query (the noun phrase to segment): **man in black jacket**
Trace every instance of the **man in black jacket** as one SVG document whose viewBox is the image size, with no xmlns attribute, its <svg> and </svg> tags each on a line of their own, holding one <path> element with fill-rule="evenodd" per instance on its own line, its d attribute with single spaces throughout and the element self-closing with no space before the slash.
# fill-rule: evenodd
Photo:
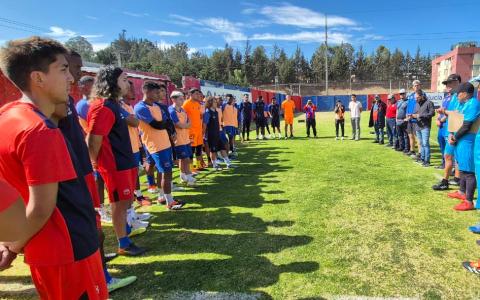
<svg viewBox="0 0 480 300">
<path fill-rule="evenodd" d="M 430 134 L 432 119 L 435 114 L 434 103 L 427 99 L 425 94 L 422 90 L 418 90 L 415 95 L 417 103 L 413 114 L 411 117 L 417 120 L 415 124 L 415 129 L 417 138 L 421 146 L 421 154 L 419 159 L 416 159 L 417 163 L 421 163 L 423 167 L 430 167 Z"/>
<path fill-rule="evenodd" d="M 381 101 L 380 96 L 375 95 L 375 101 L 371 110 L 370 114 L 369 127 L 374 127 L 376 135 L 376 139 L 375 139 L 374 143 L 384 144 L 384 131 L 386 120 L 385 122 L 386 110 L 386 104 Z"/>
</svg>

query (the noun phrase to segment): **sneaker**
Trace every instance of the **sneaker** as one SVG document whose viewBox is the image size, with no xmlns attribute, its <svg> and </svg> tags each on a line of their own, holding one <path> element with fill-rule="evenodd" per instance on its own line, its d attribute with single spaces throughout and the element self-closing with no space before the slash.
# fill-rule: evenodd
<svg viewBox="0 0 480 300">
<path fill-rule="evenodd" d="M 132 229 L 129 235 L 127 236 L 129 237 L 133 237 L 139 235 L 140 235 L 146 232 L 146 228 L 144 227 L 140 227 L 136 228 L 132 228 Z"/>
<path fill-rule="evenodd" d="M 456 205 L 454 208 L 454 210 L 459 211 L 464 211 L 475 210 L 474 206 L 472 201 L 466 201 L 466 200 L 461 203 Z"/>
<path fill-rule="evenodd" d="M 336 137 L 335 140 L 339 140 L 339 137 Z"/>
<path fill-rule="evenodd" d="M 220 166 L 218 165 L 214 167 L 215 172 L 216 171 L 220 171 L 224 169 Z"/>
<path fill-rule="evenodd" d="M 286 135 L 284 139 L 288 139 L 288 135 L 287 137 Z"/>
<path fill-rule="evenodd" d="M 155 185 L 151 185 L 149 186 L 147 191 L 152 194 L 158 193 L 158 191 L 159 191 L 157 186 Z"/>
<path fill-rule="evenodd" d="M 416 153 L 415 152 L 411 152 L 409 156 L 414 159 L 418 158 L 417 157 Z"/>
<path fill-rule="evenodd" d="M 386 147 L 393 147 L 394 148 L 393 144 L 387 143 L 389 144 L 385 144 Z"/>
<path fill-rule="evenodd" d="M 424 162 L 421 158 L 418 158 L 414 159 L 414 161 L 415 163 L 423 165 L 424 163 Z"/>
<path fill-rule="evenodd" d="M 235 166 L 232 164 L 227 164 L 227 169 L 235 169 Z"/>
<path fill-rule="evenodd" d="M 384 145 L 384 141 L 380 141 L 379 144 L 380 145 Z"/>
<path fill-rule="evenodd" d="M 462 193 L 459 191 L 454 191 L 456 192 L 449 193 L 448 192 L 447 197 L 455 199 L 457 199 L 461 200 L 466 201 L 466 195 Z"/>
<path fill-rule="evenodd" d="M 165 197 L 158 197 L 157 201 L 158 205 L 164 205 L 166 204 L 166 200 Z"/>
<path fill-rule="evenodd" d="M 173 202 L 167 205 L 167 209 L 171 211 L 174 210 L 181 210 L 185 204 L 184 202 L 180 201 L 178 201 L 174 200 Z"/>
<path fill-rule="evenodd" d="M 442 179 L 439 183 L 432 186 L 432 189 L 436 191 L 444 191 L 449 189 L 449 184 L 448 180 L 444 179 Z"/>
<path fill-rule="evenodd" d="M 289 138 L 292 139 L 295 137 L 291 134 Z"/>
<path fill-rule="evenodd" d="M 196 186 L 196 181 L 194 180 L 190 180 L 186 182 L 187 186 L 192 187 Z"/>
<path fill-rule="evenodd" d="M 344 137 L 341 137 L 342 142 L 344 139 Z"/>
<path fill-rule="evenodd" d="M 259 140 L 259 137 L 257 135 L 256 140 Z"/>
<path fill-rule="evenodd" d="M 442 170 L 444 169 L 444 166 L 442 165 L 438 165 L 433 168 L 437 169 Z"/>
<path fill-rule="evenodd" d="M 476 234 L 480 234 L 480 223 L 478 224 L 473 226 L 469 226 L 468 228 L 471 232 Z"/>
<path fill-rule="evenodd" d="M 140 206 L 151 206 L 152 204 L 150 200 L 146 197 L 142 195 L 143 196 L 137 197 L 136 196 L 136 200 L 139 205 L 140 203 Z"/>
<path fill-rule="evenodd" d="M 136 219 L 141 221 L 145 221 L 149 220 L 152 216 L 150 213 L 136 213 Z"/>
<path fill-rule="evenodd" d="M 142 227 L 147 228 L 149 226 L 149 222 L 140 220 L 138 219 L 131 223 L 133 224 L 129 224 L 132 228 L 132 230 L 136 228 L 138 228 Z"/>
<path fill-rule="evenodd" d="M 116 278 L 112 277 L 110 281 L 110 282 L 107 283 L 108 292 L 110 293 L 114 291 L 122 288 L 127 286 L 131 284 L 137 280 L 137 277 L 135 276 L 128 276 L 130 277 L 122 278 Z"/>
<path fill-rule="evenodd" d="M 424 168 L 430 167 L 430 163 L 428 162 L 423 162 L 422 167 L 426 167 Z"/>
<path fill-rule="evenodd" d="M 450 185 L 459 186 L 460 182 L 460 178 L 454 177 L 453 179 L 449 181 L 449 183 Z"/>
<path fill-rule="evenodd" d="M 379 141 L 375 140 L 374 139 L 373 143 L 379 143 Z"/>
<path fill-rule="evenodd" d="M 462 263 L 463 267 L 468 271 L 477 275 L 480 275 L 480 262 L 474 262 L 466 261 Z"/>
<path fill-rule="evenodd" d="M 137 246 L 133 243 L 131 243 L 128 247 L 124 248 L 118 248 L 117 253 L 119 254 L 117 255 L 128 256 L 138 256 L 144 254 L 146 251 L 146 249 Z"/>
</svg>

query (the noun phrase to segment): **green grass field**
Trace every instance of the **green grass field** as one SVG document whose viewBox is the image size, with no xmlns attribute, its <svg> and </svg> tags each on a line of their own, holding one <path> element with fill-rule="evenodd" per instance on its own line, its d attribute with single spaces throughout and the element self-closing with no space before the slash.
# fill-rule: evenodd
<svg viewBox="0 0 480 300">
<path fill-rule="evenodd" d="M 467 231 L 467 227 L 479 221 L 476 212 L 455 212 L 452 208 L 456 201 L 447 199 L 446 194 L 431 191 L 431 186 L 439 179 L 440 171 L 421 167 L 405 156 L 385 147 L 371 143 L 373 136 L 368 133 L 368 112 L 362 115 L 362 141 L 334 141 L 333 113 L 319 113 L 317 117 L 320 139 L 305 139 L 305 123 L 296 123 L 296 140 L 253 141 L 241 147 L 239 168 L 218 173 L 201 173 L 198 187 L 177 193 L 177 197 L 190 203 L 184 211 L 168 212 L 162 207 L 146 208 L 156 216 L 148 232 L 134 239 L 137 244 L 147 246 L 149 251 L 145 256 L 134 258 L 116 258 L 109 266 L 114 276 L 137 275 L 139 279 L 132 287 L 112 293 L 112 299 L 340 299 L 364 296 L 433 299 L 471 299 L 480 297 L 480 282 L 478 277 L 465 271 L 461 265 L 461 261 L 480 257 L 475 236 Z M 0 274 L 0 299 L 35 299 L 26 266 L 18 259 L 14 267 Z M 115 241 L 111 227 L 104 227 L 107 234 L 106 252 L 115 251 Z M 432 163 L 437 165 L 440 158 L 436 144 L 436 131 L 431 135 L 434 151 Z M 350 135 L 351 129 L 347 120 L 346 131 Z"/>
</svg>

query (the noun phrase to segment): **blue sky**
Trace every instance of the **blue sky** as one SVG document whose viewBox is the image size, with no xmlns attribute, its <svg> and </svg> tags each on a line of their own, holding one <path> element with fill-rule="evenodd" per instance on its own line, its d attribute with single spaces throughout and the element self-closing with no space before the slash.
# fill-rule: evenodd
<svg viewBox="0 0 480 300">
<path fill-rule="evenodd" d="M 253 46 L 264 45 L 269 52 L 275 43 L 291 54 L 298 45 L 308 58 L 324 39 L 324 17 L 326 13 L 329 26 L 329 44 L 337 44 L 343 41 L 351 43 L 357 48 L 361 44 L 368 53 L 382 44 L 392 49 L 396 47 L 414 53 L 419 45 L 423 52 L 442 53 L 449 51 L 452 43 L 465 40 L 480 40 L 480 28 L 477 21 L 480 16 L 480 6 L 478 1 L 414 1 L 410 0 L 398 1 L 340 1 L 240 1 L 146 0 L 116 1 L 100 0 L 64 1 L 2 0 L 0 12 L 0 44 L 7 40 L 37 34 L 48 36 L 64 41 L 75 35 L 84 35 L 98 49 L 106 47 L 122 29 L 127 30 L 127 36 L 148 38 L 164 48 L 181 41 L 187 42 L 192 49 L 207 53 L 228 43 L 235 48 L 243 49 L 247 38 Z"/>
</svg>

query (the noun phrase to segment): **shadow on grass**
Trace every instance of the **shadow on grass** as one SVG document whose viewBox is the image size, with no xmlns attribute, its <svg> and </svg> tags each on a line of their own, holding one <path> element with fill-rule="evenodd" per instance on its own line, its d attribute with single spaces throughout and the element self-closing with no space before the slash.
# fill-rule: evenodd
<svg viewBox="0 0 480 300">
<path fill-rule="evenodd" d="M 116 298 L 121 299 L 132 298 L 132 292 L 135 298 L 157 298 L 166 293 L 177 291 L 237 292 L 260 295 L 260 298 L 271 299 L 269 294 L 255 290 L 270 286 L 276 283 L 282 273 L 304 273 L 313 272 L 319 268 L 319 264 L 313 261 L 295 262 L 277 265 L 272 263 L 265 255 L 280 252 L 286 249 L 304 246 L 312 242 L 313 238 L 305 235 L 281 235 L 268 233 L 269 228 L 294 226 L 294 221 L 288 220 L 265 221 L 249 212 L 233 213 L 230 207 L 259 208 L 265 205 L 281 205 L 290 201 L 280 198 L 284 192 L 275 175 L 287 171 L 292 167 L 282 166 L 278 155 L 287 153 L 276 147 L 259 142 L 257 147 L 240 148 L 240 161 L 236 162 L 237 169 L 218 172 L 205 172 L 198 176 L 199 184 L 194 193 L 186 193 L 179 198 L 194 205 L 191 209 L 175 212 L 152 212 L 156 217 L 149 232 L 137 238 L 140 245 L 147 247 L 148 251 L 137 263 L 125 264 L 113 261 L 112 265 L 117 271 L 113 274 L 120 277 L 135 274 L 140 279 L 131 290 L 121 290 L 112 295 Z M 198 232 L 200 230 L 228 230 L 233 232 L 222 233 Z M 270 195 L 268 202 L 262 195 Z"/>
</svg>

